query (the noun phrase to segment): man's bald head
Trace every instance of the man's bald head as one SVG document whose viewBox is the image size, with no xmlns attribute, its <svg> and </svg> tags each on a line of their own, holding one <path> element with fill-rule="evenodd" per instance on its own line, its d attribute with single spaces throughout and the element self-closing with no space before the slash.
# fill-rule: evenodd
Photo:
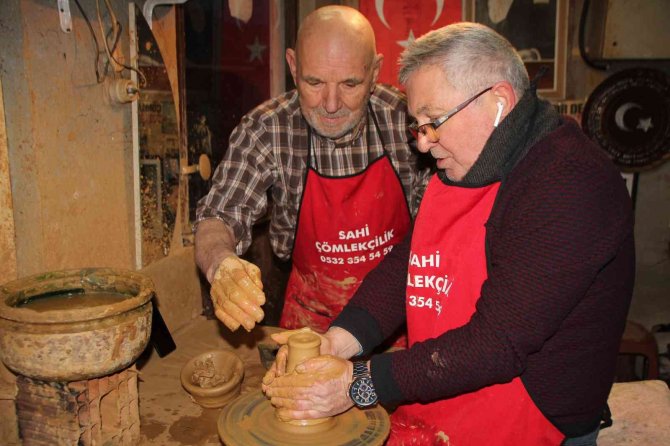
<svg viewBox="0 0 670 446">
<path fill-rule="evenodd" d="M 328 6 L 316 10 L 307 16 L 300 27 L 295 50 L 290 48 L 286 52 L 286 58 L 299 94 L 300 105 L 302 113 L 308 123 L 318 134 L 331 139 L 337 139 L 356 129 L 366 114 L 369 97 L 374 89 L 383 57 L 375 52 L 375 39 L 371 25 L 361 13 L 352 8 L 341 6 Z"/>
<path fill-rule="evenodd" d="M 296 44 L 296 55 L 299 59 L 309 47 L 337 46 L 349 48 L 364 52 L 367 60 L 370 64 L 374 60 L 376 53 L 375 35 L 371 25 L 365 16 L 355 9 L 350 7 L 336 5 L 332 5 L 317 9 L 305 17 L 299 29 Z"/>
</svg>

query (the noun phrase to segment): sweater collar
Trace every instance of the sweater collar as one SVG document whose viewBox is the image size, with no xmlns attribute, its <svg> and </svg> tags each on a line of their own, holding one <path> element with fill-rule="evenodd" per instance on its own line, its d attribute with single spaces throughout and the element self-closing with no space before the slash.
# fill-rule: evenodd
<svg viewBox="0 0 670 446">
<path fill-rule="evenodd" d="M 551 104 L 537 97 L 535 89 L 531 87 L 523 95 L 518 103 L 514 108 L 493 132 L 487 141 L 479 157 L 461 181 L 450 181 L 443 170 L 438 171 L 438 176 L 444 184 L 466 187 L 480 187 L 500 181 L 509 172 L 537 141 L 556 128 L 559 123 L 558 115 Z"/>
</svg>

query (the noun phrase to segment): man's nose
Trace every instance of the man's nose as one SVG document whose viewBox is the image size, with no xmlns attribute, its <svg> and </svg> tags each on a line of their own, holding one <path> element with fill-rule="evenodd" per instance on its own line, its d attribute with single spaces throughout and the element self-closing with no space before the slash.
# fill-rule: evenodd
<svg viewBox="0 0 670 446">
<path fill-rule="evenodd" d="M 341 104 L 339 92 L 336 84 L 328 85 L 324 90 L 323 102 L 325 110 L 329 113 L 335 113 L 341 108 Z"/>
<path fill-rule="evenodd" d="M 417 136 L 417 147 L 420 152 L 424 153 L 428 153 L 430 150 L 435 144 L 435 143 L 430 141 L 430 138 L 429 138 L 425 135 L 421 133 L 420 132 Z"/>
</svg>

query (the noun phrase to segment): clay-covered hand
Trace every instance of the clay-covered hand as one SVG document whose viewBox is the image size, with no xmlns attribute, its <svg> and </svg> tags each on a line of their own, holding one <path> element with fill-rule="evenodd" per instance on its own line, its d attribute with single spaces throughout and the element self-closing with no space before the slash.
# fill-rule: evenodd
<svg viewBox="0 0 670 446">
<path fill-rule="evenodd" d="M 350 361 L 330 355 L 324 355 L 305 361 L 297 366 L 294 373 L 276 377 L 270 384 L 264 386 L 264 392 L 276 409 L 277 416 L 284 421 L 289 420 L 311 419 L 320 418 L 336 415 L 345 411 L 352 407 L 353 403 L 349 397 L 348 392 L 353 372 L 353 365 Z"/>
<path fill-rule="evenodd" d="M 212 281 L 211 294 L 215 309 L 215 316 L 233 332 L 241 325 L 248 331 L 254 328 L 255 324 L 263 319 L 264 313 L 261 307 L 265 302 L 260 270 L 257 266 L 234 255 L 225 258 L 220 264 Z"/>
<path fill-rule="evenodd" d="M 281 346 L 276 355 L 275 360 L 270 368 L 263 377 L 262 384 L 263 391 L 265 390 L 265 386 L 270 384 L 276 376 L 283 376 L 286 372 L 286 367 L 288 355 L 288 347 L 287 345 L 289 337 L 295 334 L 306 332 L 310 332 L 316 334 L 321 339 L 320 350 L 320 355 L 333 354 L 331 343 L 329 339 L 323 335 L 312 330 L 308 327 L 302 327 L 304 328 L 283 331 L 279 333 L 271 334 L 271 338 L 278 344 Z"/>
</svg>

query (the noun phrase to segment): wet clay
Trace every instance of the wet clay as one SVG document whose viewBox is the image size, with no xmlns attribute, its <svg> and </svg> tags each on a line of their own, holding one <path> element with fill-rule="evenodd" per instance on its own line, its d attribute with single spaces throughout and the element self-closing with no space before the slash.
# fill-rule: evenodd
<svg viewBox="0 0 670 446">
<path fill-rule="evenodd" d="M 202 388 L 209 388 L 214 387 L 227 381 L 226 377 L 220 374 L 214 366 L 213 355 L 211 354 L 206 356 L 204 360 L 196 360 L 194 370 L 191 375 L 191 382 L 196 385 Z"/>
<path fill-rule="evenodd" d="M 213 350 L 199 355 L 188 361 L 182 368 L 180 375 L 182 385 L 196 403 L 207 408 L 217 408 L 222 407 L 234 399 L 240 394 L 242 381 L 245 373 L 243 362 L 232 350 Z"/>
<path fill-rule="evenodd" d="M 287 359 L 286 372 L 291 373 L 295 370 L 295 366 L 306 360 L 319 356 L 321 341 L 319 336 L 315 333 L 311 331 L 306 331 L 294 334 L 289 337 L 287 342 L 289 351 Z"/>
<path fill-rule="evenodd" d="M 288 338 L 288 354 L 286 368 L 286 373 L 293 373 L 297 365 L 309 359 L 319 356 L 320 352 L 321 338 L 311 330 L 294 334 Z M 324 423 L 328 423 L 332 421 L 330 417 L 325 418 L 302 420 L 296 420 L 284 421 L 287 423 L 298 426 L 312 426 Z"/>
</svg>

